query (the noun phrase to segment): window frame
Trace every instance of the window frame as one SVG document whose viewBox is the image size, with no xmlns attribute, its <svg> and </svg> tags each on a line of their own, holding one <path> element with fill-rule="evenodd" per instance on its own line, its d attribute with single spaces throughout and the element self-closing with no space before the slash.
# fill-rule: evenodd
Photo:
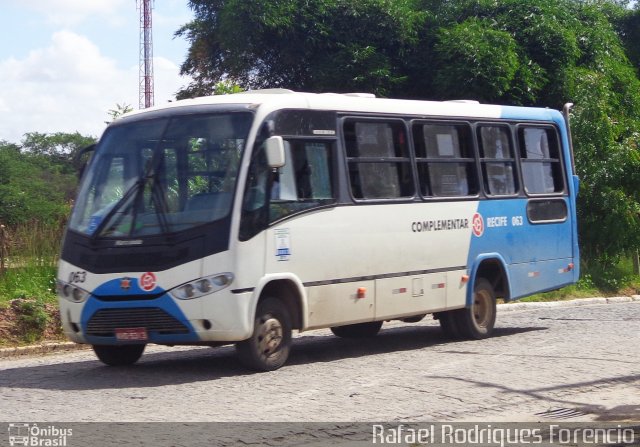
<svg viewBox="0 0 640 447">
<path fill-rule="evenodd" d="M 322 209 L 333 208 L 339 203 L 339 180 L 340 174 L 337 168 L 339 155 L 337 148 L 337 139 L 333 136 L 328 137 L 318 136 L 281 135 L 286 142 L 316 142 L 327 146 L 330 160 L 328 164 L 329 174 L 331 178 L 331 186 L 332 198 L 325 203 L 294 211 L 272 218 L 272 198 L 265 194 L 270 194 L 273 187 L 274 173 L 266 164 L 260 167 L 266 174 L 264 180 L 266 181 L 264 203 L 254 208 L 246 208 L 248 195 L 250 190 L 251 172 L 258 158 L 262 157 L 261 162 L 267 163 L 263 145 L 265 138 L 256 138 L 252 149 L 249 163 L 246 168 L 246 175 L 242 197 L 238 202 L 239 206 L 240 222 L 238 238 L 242 243 L 251 239 L 262 231 L 292 217 Z M 287 159 L 287 164 L 293 161 Z"/>
<path fill-rule="evenodd" d="M 343 162 L 345 187 L 348 191 L 348 195 L 353 202 L 360 203 L 405 203 L 414 201 L 418 195 L 413 147 L 413 143 L 408 122 L 408 117 L 388 116 L 371 116 L 353 115 L 352 114 L 340 116 L 338 120 L 339 138 L 342 151 L 341 157 Z M 345 133 L 345 127 L 348 123 L 355 123 L 376 124 L 383 124 L 400 125 L 404 131 L 406 157 L 349 157 L 348 152 L 347 141 Z M 398 165 L 405 164 L 407 172 L 411 178 L 407 183 L 412 188 L 412 194 L 405 196 L 376 198 L 356 197 L 352 183 L 350 167 L 351 163 L 356 164 L 368 163 L 381 164 L 385 163 Z M 398 169 L 398 173 L 401 174 L 401 169 Z"/>
<path fill-rule="evenodd" d="M 330 185 L 332 197 L 328 199 L 317 199 L 327 201 L 327 203 L 320 204 L 288 213 L 272 220 L 271 215 L 271 206 L 275 203 L 272 197 L 269 198 L 268 203 L 269 208 L 268 225 L 269 226 L 293 216 L 321 209 L 335 207 L 339 200 L 339 180 L 338 182 L 339 173 L 337 169 L 337 162 L 338 154 L 336 148 L 336 141 L 335 137 L 324 137 L 302 136 L 298 135 L 294 136 L 282 135 L 284 141 L 289 143 L 292 147 L 294 143 L 318 143 L 327 146 L 329 159 L 328 167 L 330 178 Z M 287 165 L 292 160 L 286 160 Z M 303 202 L 306 200 L 298 200 L 298 202 Z M 273 188 L 272 184 L 269 188 Z"/>
<path fill-rule="evenodd" d="M 527 218 L 530 224 L 535 225 L 561 223 L 566 222 L 569 218 L 569 206 L 567 205 L 565 197 L 552 197 L 548 198 L 538 198 L 527 200 L 526 212 Z M 561 217 L 553 217 L 548 219 L 540 218 L 534 215 L 535 209 L 538 205 L 549 207 L 550 205 L 562 203 L 563 210 Z"/>
<path fill-rule="evenodd" d="M 477 147 L 478 172 L 481 177 L 482 189 L 485 196 L 489 199 L 497 199 L 514 198 L 520 196 L 524 190 L 523 180 L 519 152 L 519 147 L 516 136 L 514 134 L 516 123 L 509 121 L 476 121 L 474 124 L 474 137 Z M 511 157 L 507 158 L 492 158 L 484 157 L 484 149 L 482 137 L 482 129 L 489 127 L 501 128 L 506 129 L 511 151 Z M 490 192 L 488 186 L 489 176 L 485 168 L 488 163 L 500 163 L 505 165 L 511 163 L 513 168 L 514 192 L 507 194 L 494 194 Z"/>
<path fill-rule="evenodd" d="M 514 128 L 517 145 L 517 155 L 520 174 L 520 179 L 522 183 L 522 192 L 525 196 L 533 198 L 552 196 L 557 197 L 568 195 L 568 188 L 562 142 L 557 127 L 549 123 L 529 122 L 516 122 Z M 551 192 L 528 192 L 525 177 L 525 165 L 530 163 L 556 163 L 560 173 L 560 190 Z M 527 129 L 539 129 L 546 130 L 549 138 L 549 143 L 554 144 L 557 152 L 557 158 L 542 158 L 530 159 L 522 156 L 524 151 L 526 151 L 526 143 L 524 140 L 524 131 Z M 552 176 L 556 176 L 555 175 L 552 165 Z"/>
<path fill-rule="evenodd" d="M 446 201 L 477 200 L 481 197 L 482 188 L 480 184 L 480 171 L 478 165 L 478 160 L 477 143 L 474 128 L 475 124 L 473 121 L 457 119 L 444 119 L 437 116 L 432 119 L 427 118 L 411 119 L 410 122 L 413 154 L 414 158 L 415 176 L 418 191 L 420 196 L 423 200 L 434 201 Z M 424 137 L 424 125 L 459 127 L 466 127 L 469 147 L 468 149 L 470 157 L 439 158 L 433 157 L 419 157 L 417 151 L 417 144 L 415 130 L 419 131 L 423 140 Z M 420 173 L 420 165 L 425 164 L 428 168 L 429 163 L 440 164 L 455 164 L 459 165 L 464 163 L 471 167 L 474 178 L 467 177 L 467 186 L 470 190 L 472 186 L 475 188 L 475 193 L 470 193 L 463 195 L 435 195 L 432 190 L 430 173 L 428 176 L 428 194 L 423 194 L 422 183 Z M 428 155 L 426 147 L 425 148 L 425 155 Z"/>
</svg>

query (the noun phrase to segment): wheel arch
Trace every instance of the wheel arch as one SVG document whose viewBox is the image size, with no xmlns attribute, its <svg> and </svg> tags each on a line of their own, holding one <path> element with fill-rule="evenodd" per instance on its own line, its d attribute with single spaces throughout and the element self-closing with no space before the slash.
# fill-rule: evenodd
<svg viewBox="0 0 640 447">
<path fill-rule="evenodd" d="M 502 256 L 497 253 L 480 255 L 475 261 L 471 269 L 470 274 L 471 281 L 467 290 L 466 305 L 470 306 L 473 300 L 473 293 L 477 278 L 484 278 L 491 283 L 497 298 L 502 298 L 506 302 L 510 301 L 511 297 L 511 282 L 507 264 Z"/>
<path fill-rule="evenodd" d="M 303 283 L 293 274 L 278 274 L 264 276 L 254 291 L 254 300 L 251 315 L 255 316 L 256 310 L 259 302 L 267 297 L 273 297 L 281 300 L 290 311 L 290 315 L 293 329 L 303 330 L 307 325 L 307 298 Z"/>
</svg>

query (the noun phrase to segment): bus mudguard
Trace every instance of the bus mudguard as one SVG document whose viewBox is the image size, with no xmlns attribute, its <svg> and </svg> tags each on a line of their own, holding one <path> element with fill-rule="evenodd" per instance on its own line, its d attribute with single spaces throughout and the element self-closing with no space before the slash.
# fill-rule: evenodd
<svg viewBox="0 0 640 447">
<path fill-rule="evenodd" d="M 466 297 L 466 306 L 470 307 L 473 301 L 473 294 L 476 281 L 478 278 L 478 273 L 483 262 L 489 261 L 498 263 L 504 276 L 505 286 L 505 298 L 512 296 L 510 273 L 505 260 L 501 254 L 497 253 L 484 253 L 477 256 L 470 264 L 469 274 L 470 280 L 467 288 Z M 491 281 L 495 278 L 486 278 L 487 280 Z"/>
</svg>

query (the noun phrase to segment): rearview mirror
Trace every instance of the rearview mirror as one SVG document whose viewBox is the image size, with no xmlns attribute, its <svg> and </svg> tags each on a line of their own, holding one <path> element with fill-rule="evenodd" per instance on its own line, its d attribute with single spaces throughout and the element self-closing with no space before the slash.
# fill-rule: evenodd
<svg viewBox="0 0 640 447">
<path fill-rule="evenodd" d="M 81 179 L 84 173 L 85 169 L 89 162 L 91 157 L 86 160 L 82 160 L 83 156 L 96 150 L 96 145 L 95 143 L 84 148 L 77 153 L 73 158 L 72 162 L 77 171 L 78 175 L 78 179 Z"/>
<path fill-rule="evenodd" d="M 279 168 L 284 166 L 286 161 L 285 158 L 284 142 L 282 136 L 273 136 L 266 139 L 265 143 L 265 147 L 267 162 L 270 168 Z"/>
</svg>

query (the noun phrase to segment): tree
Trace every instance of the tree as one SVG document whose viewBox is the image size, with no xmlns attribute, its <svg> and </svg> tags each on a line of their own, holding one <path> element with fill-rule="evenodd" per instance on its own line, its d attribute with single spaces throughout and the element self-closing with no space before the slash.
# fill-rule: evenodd
<svg viewBox="0 0 640 447">
<path fill-rule="evenodd" d="M 627 11 L 626 13 L 614 16 L 616 26 L 626 49 L 626 53 L 636 69 L 637 72 L 640 73 L 640 2 L 635 1 L 635 10 L 631 12 Z"/>
<path fill-rule="evenodd" d="M 34 132 L 30 132 L 25 134 L 21 143 L 21 150 L 30 154 L 46 158 L 49 162 L 53 162 L 56 167 L 67 173 L 73 172 L 76 168 L 72 163 L 75 155 L 82 149 L 96 142 L 95 136 L 84 136 L 77 132 L 73 133 L 69 133 L 59 132 L 50 134 Z"/>
<path fill-rule="evenodd" d="M 133 111 L 133 109 L 131 105 L 123 103 L 123 104 L 116 103 L 116 105 L 115 109 L 111 109 L 107 112 L 111 119 L 111 121 L 106 121 L 105 124 L 109 124 L 121 116 L 132 111 Z"/>
<path fill-rule="evenodd" d="M 192 0 L 190 4 L 197 18 L 176 32 L 191 42 L 189 53 L 180 71 L 194 77 L 194 82 L 178 94 L 179 98 L 198 95 L 211 94 L 217 82 L 231 78 L 245 88 L 283 87 L 301 90 L 320 91 L 349 91 L 366 89 L 381 93 L 387 93 L 405 78 L 400 72 L 405 51 L 415 42 L 423 13 L 414 9 L 412 0 L 356 0 L 349 2 L 338 0 L 258 0 L 250 2 L 239 0 Z"/>
<path fill-rule="evenodd" d="M 213 95 L 220 95 L 238 93 L 244 90 L 237 84 L 229 80 L 223 80 L 225 81 L 220 81 L 216 83 L 213 87 Z"/>
<path fill-rule="evenodd" d="M 42 221 L 54 221 L 61 217 L 66 212 L 65 205 L 65 192 L 53 187 L 51 181 L 53 176 L 46 166 L 41 165 L 33 160 L 34 156 L 16 151 L 11 145 L 0 145 L 0 222 L 12 226 L 29 220 L 36 219 Z"/>
<path fill-rule="evenodd" d="M 95 138 L 74 133 L 70 134 L 65 133 L 43 134 L 34 132 L 25 134 L 20 145 L 0 141 L 0 222 L 13 226 L 31 220 L 52 223 L 57 222 L 69 213 L 69 203 L 75 195 L 77 182 L 76 170 L 72 163 L 72 157 L 80 149 L 95 142 Z"/>
<path fill-rule="evenodd" d="M 440 29 L 435 46 L 434 62 L 436 69 L 434 83 L 440 97 L 449 98 L 459 96 L 491 102 L 503 97 L 511 87 L 518 71 L 519 65 L 516 42 L 509 33 L 496 29 L 489 23 L 472 17 L 462 23 Z"/>
</svg>

